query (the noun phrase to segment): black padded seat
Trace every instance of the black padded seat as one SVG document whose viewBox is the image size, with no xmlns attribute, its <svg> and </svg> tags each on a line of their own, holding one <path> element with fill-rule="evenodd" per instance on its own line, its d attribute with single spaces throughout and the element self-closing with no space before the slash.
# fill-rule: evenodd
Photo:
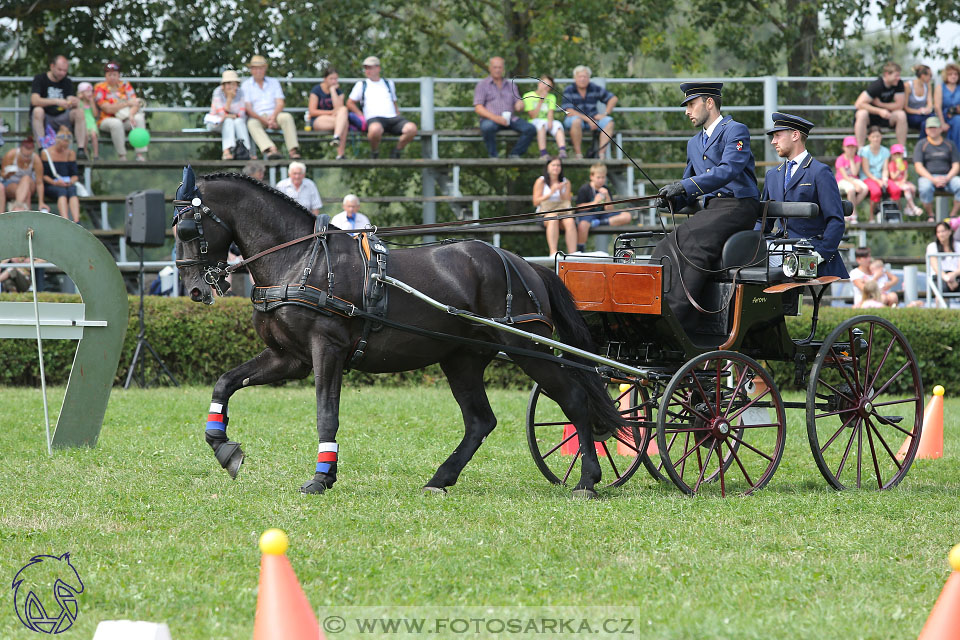
<svg viewBox="0 0 960 640">
<path fill-rule="evenodd" d="M 721 268 L 726 270 L 726 278 L 731 280 L 735 277 L 739 281 L 766 283 L 773 283 L 780 282 L 786 279 L 780 267 L 771 267 L 768 279 L 767 267 L 768 253 L 766 240 L 761 232 L 757 230 L 744 230 L 736 233 L 727 240 L 722 250 L 721 263 Z"/>
</svg>

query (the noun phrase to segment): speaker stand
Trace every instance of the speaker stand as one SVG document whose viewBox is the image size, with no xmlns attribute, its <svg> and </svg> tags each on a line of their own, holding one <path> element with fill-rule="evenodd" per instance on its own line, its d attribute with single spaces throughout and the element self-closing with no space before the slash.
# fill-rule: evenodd
<svg viewBox="0 0 960 640">
<path fill-rule="evenodd" d="M 146 337 L 144 311 L 144 261 L 143 248 L 142 245 L 139 249 L 139 282 L 140 296 L 138 317 L 139 321 L 139 331 L 135 351 L 131 361 L 123 388 L 128 389 L 135 373 L 138 361 L 140 365 L 140 372 L 137 381 L 141 388 L 149 387 L 146 380 L 144 348 L 150 353 L 174 386 L 179 387 L 178 383 L 173 375 L 163 362 Z"/>
</svg>

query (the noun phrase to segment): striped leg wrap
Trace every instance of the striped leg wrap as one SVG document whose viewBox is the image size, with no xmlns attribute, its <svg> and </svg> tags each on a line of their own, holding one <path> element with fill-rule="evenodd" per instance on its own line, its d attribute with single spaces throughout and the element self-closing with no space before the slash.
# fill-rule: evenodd
<svg viewBox="0 0 960 640">
<path fill-rule="evenodd" d="M 335 442 L 321 442 L 319 446 L 316 470 L 317 473 L 321 473 L 333 475 L 336 474 L 338 454 L 338 444 Z"/>
<path fill-rule="evenodd" d="M 210 406 L 205 429 L 207 431 L 216 431 L 220 432 L 225 436 L 226 427 L 228 423 L 227 409 L 227 405 L 213 402 Z"/>
</svg>

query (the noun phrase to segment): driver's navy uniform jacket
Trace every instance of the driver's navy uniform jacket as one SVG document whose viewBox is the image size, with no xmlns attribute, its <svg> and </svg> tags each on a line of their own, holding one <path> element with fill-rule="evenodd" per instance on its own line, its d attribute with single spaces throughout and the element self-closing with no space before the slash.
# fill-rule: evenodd
<svg viewBox="0 0 960 640">
<path fill-rule="evenodd" d="M 848 272 L 837 249 L 845 229 L 845 224 L 840 193 L 834 174 L 829 167 L 808 154 L 792 172 L 789 183 L 785 185 L 786 161 L 766 173 L 762 200 L 793 202 L 810 202 L 818 204 L 821 211 L 816 218 L 787 218 L 786 225 L 789 238 L 806 238 L 825 261 L 818 266 L 817 276 L 836 276 L 847 279 Z"/>
<path fill-rule="evenodd" d="M 722 118 L 704 145 L 702 133 L 698 132 L 687 142 L 687 163 L 682 182 L 689 200 L 680 206 L 691 204 L 694 198 L 704 196 L 707 203 L 712 197 L 757 198 L 759 194 L 755 172 L 755 162 L 750 147 L 750 135 L 746 126 L 733 120 L 729 115 Z"/>
</svg>

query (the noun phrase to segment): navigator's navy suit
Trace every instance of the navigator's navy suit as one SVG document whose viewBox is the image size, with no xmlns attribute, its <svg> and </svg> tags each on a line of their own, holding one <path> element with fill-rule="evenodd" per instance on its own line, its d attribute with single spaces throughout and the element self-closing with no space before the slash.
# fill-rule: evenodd
<svg viewBox="0 0 960 640">
<path fill-rule="evenodd" d="M 746 126 L 725 115 L 717 125 L 705 145 L 702 140 L 702 131 L 698 131 L 687 143 L 687 165 L 682 182 L 686 195 L 675 198 L 674 203 L 682 207 L 703 196 L 705 202 L 704 209 L 669 233 L 655 248 L 653 258 L 661 261 L 672 274 L 666 281 L 670 287 L 663 296 L 673 313 L 688 331 L 695 329 L 698 318 L 697 310 L 690 304 L 683 287 L 697 301 L 709 275 L 700 269 L 717 269 L 725 241 L 736 232 L 753 228 L 760 213 L 754 159 L 750 146 L 750 136 Z"/>
<path fill-rule="evenodd" d="M 818 276 L 836 276 L 847 279 L 848 272 L 838 251 L 838 246 L 845 229 L 845 223 L 839 189 L 834 175 L 828 166 L 808 154 L 800 166 L 795 168 L 789 182 L 785 185 L 786 161 L 766 173 L 762 200 L 794 202 L 810 202 L 819 204 L 820 214 L 813 219 L 787 218 L 787 235 L 792 238 L 807 238 L 824 260 L 818 267 Z"/>
</svg>

